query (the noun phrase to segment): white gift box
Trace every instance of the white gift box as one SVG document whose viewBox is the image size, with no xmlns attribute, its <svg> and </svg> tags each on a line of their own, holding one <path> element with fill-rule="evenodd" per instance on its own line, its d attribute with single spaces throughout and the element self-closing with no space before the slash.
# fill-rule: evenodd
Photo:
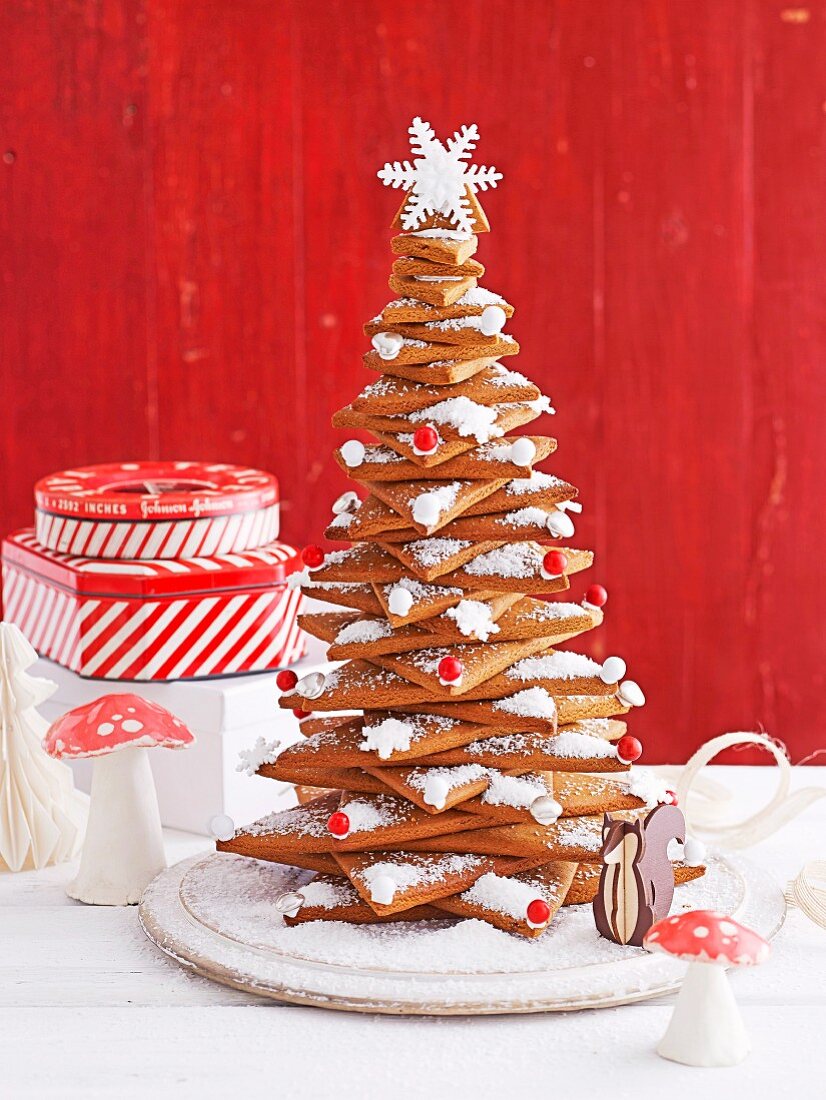
<svg viewBox="0 0 826 1100">
<path fill-rule="evenodd" d="M 205 680 L 158 683 L 122 683 L 87 679 L 43 657 L 31 668 L 31 674 L 56 682 L 59 690 L 38 708 L 49 722 L 75 707 L 113 692 L 128 691 L 160 704 L 185 722 L 197 739 L 195 745 L 181 752 L 157 749 L 149 754 L 157 789 L 162 822 L 166 826 L 207 835 L 209 819 L 218 812 L 229 815 L 237 825 L 243 825 L 276 809 L 296 804 L 292 785 L 237 771 L 240 750 L 252 748 L 259 737 L 288 744 L 300 739 L 299 723 L 290 710 L 279 709 L 275 672 Z M 312 671 L 328 671 L 332 666 L 326 661 L 324 644 L 309 637 L 307 656 L 292 666 L 300 677 Z M 79 789 L 90 790 L 91 760 L 71 761 Z"/>
</svg>

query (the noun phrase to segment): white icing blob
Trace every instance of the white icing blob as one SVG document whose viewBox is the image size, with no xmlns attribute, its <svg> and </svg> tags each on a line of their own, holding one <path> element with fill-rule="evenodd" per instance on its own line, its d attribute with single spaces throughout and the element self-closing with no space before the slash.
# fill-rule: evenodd
<svg viewBox="0 0 826 1100">
<path fill-rule="evenodd" d="M 480 331 L 487 336 L 492 336 L 497 334 L 502 331 L 507 320 L 507 315 L 504 309 L 497 305 L 489 305 L 482 311 L 480 322 Z"/>
<path fill-rule="evenodd" d="M 689 866 L 695 867 L 703 864 L 707 854 L 706 845 L 701 841 L 694 837 L 688 837 L 685 842 L 683 849 L 683 858 L 685 863 Z"/>
<path fill-rule="evenodd" d="M 296 684 L 294 689 L 295 693 L 305 698 L 312 699 L 317 699 L 324 693 L 326 678 L 324 674 L 320 672 L 315 672 L 307 675 L 299 680 Z"/>
<path fill-rule="evenodd" d="M 364 460 L 366 452 L 364 444 L 357 440 L 348 440 L 341 446 L 340 450 L 341 456 L 347 466 L 351 468 L 358 467 Z"/>
<path fill-rule="evenodd" d="M 397 585 L 391 589 L 388 599 L 388 607 L 391 614 L 400 617 L 404 617 L 408 615 L 414 603 L 414 598 L 412 593 L 408 589 Z"/>
<path fill-rule="evenodd" d="M 397 888 L 397 884 L 391 876 L 386 874 L 379 874 L 374 878 L 370 884 L 370 897 L 373 902 L 380 905 L 389 905 L 393 903 Z"/>
<path fill-rule="evenodd" d="M 555 510 L 549 514 L 547 521 L 547 528 L 550 534 L 555 537 L 571 537 L 575 530 L 573 522 L 565 512 Z"/>
<path fill-rule="evenodd" d="M 290 916 L 296 915 L 305 902 L 305 898 L 302 893 L 295 891 L 289 891 L 281 894 L 276 898 L 275 905 L 276 910 L 281 913 Z"/>
<path fill-rule="evenodd" d="M 215 815 L 209 819 L 208 826 L 208 833 L 215 839 L 221 841 L 228 841 L 234 838 L 235 834 L 235 824 L 232 818 L 224 813 Z"/>
<path fill-rule="evenodd" d="M 517 465 L 526 467 L 530 465 L 534 459 L 536 454 L 536 446 L 530 438 L 526 437 L 519 437 L 510 447 L 510 460 Z"/>
<path fill-rule="evenodd" d="M 602 681 L 607 684 L 618 683 L 625 675 L 627 668 L 626 663 L 621 657 L 615 656 L 609 656 L 603 663 L 599 674 Z"/>
<path fill-rule="evenodd" d="M 340 515 L 355 511 L 361 503 L 359 497 L 355 491 L 347 491 L 339 496 L 334 502 L 332 506 L 332 511 L 334 515 Z"/>
<path fill-rule="evenodd" d="M 561 510 L 577 513 L 582 513 L 583 507 L 581 503 L 575 500 L 569 500 L 556 503 L 556 507 Z"/>
<path fill-rule="evenodd" d="M 372 346 L 378 353 L 381 359 L 385 361 L 394 360 L 398 355 L 404 343 L 403 337 L 396 333 L 390 332 L 381 332 L 374 335 L 372 339 Z"/>
<path fill-rule="evenodd" d="M 534 819 L 541 825 L 546 826 L 555 823 L 562 813 L 562 807 L 555 799 L 548 795 L 543 795 L 538 797 L 531 803 L 530 812 Z"/>
<path fill-rule="evenodd" d="M 641 706 L 645 704 L 645 696 L 638 684 L 634 681 L 630 680 L 626 680 L 621 683 L 617 692 L 617 697 L 622 705 L 630 707 Z"/>
<path fill-rule="evenodd" d="M 435 493 L 424 493 L 415 500 L 412 511 L 413 518 L 416 523 L 426 527 L 430 527 L 438 522 L 441 512 L 440 502 Z"/>
<path fill-rule="evenodd" d="M 440 685 L 444 687 L 448 686 L 457 687 L 461 686 L 463 681 L 463 672 L 458 677 L 448 680 L 439 675 L 438 678 Z"/>
<path fill-rule="evenodd" d="M 444 776 L 437 774 L 429 774 L 426 779 L 423 795 L 423 799 L 426 804 L 440 810 L 444 808 L 448 794 L 450 790 L 450 783 Z"/>
</svg>

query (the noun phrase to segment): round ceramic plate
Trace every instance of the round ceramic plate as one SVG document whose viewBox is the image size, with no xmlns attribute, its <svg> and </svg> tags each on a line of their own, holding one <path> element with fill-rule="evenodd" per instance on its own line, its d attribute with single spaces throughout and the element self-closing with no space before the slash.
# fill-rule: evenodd
<svg viewBox="0 0 826 1100">
<path fill-rule="evenodd" d="M 145 892 L 139 911 L 145 933 L 162 951 L 189 969 L 218 982 L 273 999 L 349 1011 L 437 1015 L 517 1013 L 573 1010 L 616 1005 L 650 998 L 678 987 L 686 966 L 660 954 L 616 945 L 596 935 L 590 904 L 563 908 L 542 938 L 528 941 L 499 931 L 480 921 L 400 923 L 369 926 L 317 921 L 288 928 L 273 903 L 283 890 L 299 888 L 311 874 L 226 853 L 185 860 L 160 874 Z M 776 934 L 785 916 L 783 893 L 764 872 L 742 859 L 717 854 L 709 858 L 707 875 L 676 890 L 672 912 L 710 907 L 730 914 L 768 939 Z"/>
</svg>

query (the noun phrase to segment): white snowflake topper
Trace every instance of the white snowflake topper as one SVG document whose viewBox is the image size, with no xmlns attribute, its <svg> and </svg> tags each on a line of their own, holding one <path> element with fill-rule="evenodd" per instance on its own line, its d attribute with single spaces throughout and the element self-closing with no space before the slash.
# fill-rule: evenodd
<svg viewBox="0 0 826 1100">
<path fill-rule="evenodd" d="M 263 736 L 259 736 L 251 749 L 243 749 L 239 751 L 240 762 L 236 767 L 236 771 L 251 776 L 255 775 L 258 769 L 264 764 L 273 763 L 277 760 L 282 743 L 278 740 L 267 742 Z"/>
<path fill-rule="evenodd" d="M 402 226 L 407 231 L 416 231 L 429 216 L 438 214 L 448 218 L 460 231 L 473 233 L 473 212 L 466 193 L 467 187 L 473 192 L 495 187 L 502 176 L 495 168 L 463 163 L 469 159 L 479 137 L 477 125 L 464 126 L 443 144 L 436 136 L 431 125 L 417 116 L 409 127 L 411 151 L 414 155 L 413 162 L 388 162 L 377 174 L 385 185 L 410 191 L 410 196 L 402 215 Z"/>
</svg>

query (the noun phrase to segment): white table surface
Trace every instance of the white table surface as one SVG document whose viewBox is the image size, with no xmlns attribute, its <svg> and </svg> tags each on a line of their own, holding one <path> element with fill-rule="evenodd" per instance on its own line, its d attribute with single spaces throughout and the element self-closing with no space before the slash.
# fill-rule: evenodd
<svg viewBox="0 0 826 1100">
<path fill-rule="evenodd" d="M 445 1098 L 481 1097 L 582 1100 L 698 1097 L 702 1100 L 793 1096 L 826 1097 L 826 932 L 791 910 L 767 965 L 732 977 L 755 1050 L 743 1066 L 722 1070 L 688 1069 L 658 1059 L 653 1050 L 667 1022 L 673 997 L 597 1012 L 537 1016 L 421 1019 L 355 1015 L 279 1004 L 241 994 L 187 973 L 158 952 L 141 934 L 135 908 L 95 908 L 70 901 L 63 892 L 71 867 L 0 876 L 0 1094 L 1 1098 L 100 1097 L 286 1098 Z M 826 857 L 826 800 L 747 854 L 785 884 L 807 860 Z M 711 771 L 735 790 L 744 809 L 772 790 L 777 776 L 770 768 L 716 768 Z M 204 838 L 169 832 L 166 838 L 170 863 L 212 847 Z M 795 786 L 826 785 L 826 767 L 799 770 Z"/>
</svg>

